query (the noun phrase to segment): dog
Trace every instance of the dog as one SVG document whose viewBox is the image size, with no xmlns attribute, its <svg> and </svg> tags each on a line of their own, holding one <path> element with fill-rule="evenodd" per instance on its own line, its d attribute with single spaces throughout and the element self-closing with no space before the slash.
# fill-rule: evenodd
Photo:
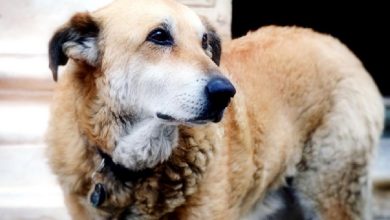
<svg viewBox="0 0 390 220">
<path fill-rule="evenodd" d="M 49 43 L 49 65 L 57 84 L 54 95 L 47 137 L 49 165 L 58 178 L 69 212 L 73 219 L 270 219 L 293 202 L 300 205 L 305 219 L 370 219 L 370 165 L 383 127 L 384 111 L 381 96 L 372 79 L 356 56 L 345 46 L 333 37 L 304 28 L 268 26 L 231 41 L 222 43 L 216 31 L 208 22 L 183 5 L 172 0 L 118 0 L 97 11 L 77 13 L 65 24 L 55 32 Z M 286 200 L 282 189 L 294 199 Z M 58 67 L 66 65 L 58 78 Z"/>
</svg>

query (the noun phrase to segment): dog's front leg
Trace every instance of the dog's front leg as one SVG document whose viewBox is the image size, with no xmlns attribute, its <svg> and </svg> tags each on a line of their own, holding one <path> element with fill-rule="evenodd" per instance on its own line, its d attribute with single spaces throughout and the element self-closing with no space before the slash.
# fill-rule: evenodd
<svg viewBox="0 0 390 220">
<path fill-rule="evenodd" d="M 113 158 L 114 162 L 118 163 L 132 170 L 139 170 L 152 167 L 165 160 L 170 156 L 173 148 L 177 145 L 178 131 L 177 126 L 173 125 L 162 124 L 159 120 L 153 119 L 147 119 L 137 124 L 130 130 L 129 134 L 122 137 L 118 140 L 118 143 L 113 153 Z"/>
</svg>

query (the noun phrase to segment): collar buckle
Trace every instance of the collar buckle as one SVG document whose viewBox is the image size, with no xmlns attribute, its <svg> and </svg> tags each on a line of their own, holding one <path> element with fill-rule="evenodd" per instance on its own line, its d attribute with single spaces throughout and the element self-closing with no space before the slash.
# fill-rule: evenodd
<svg viewBox="0 0 390 220">
<path fill-rule="evenodd" d="M 99 172 L 99 174 L 102 173 L 103 170 L 105 166 L 105 158 L 103 158 L 100 163 L 98 167 L 96 169 L 92 174 L 91 176 L 93 181 L 95 182 L 96 178 L 96 176 Z"/>
</svg>

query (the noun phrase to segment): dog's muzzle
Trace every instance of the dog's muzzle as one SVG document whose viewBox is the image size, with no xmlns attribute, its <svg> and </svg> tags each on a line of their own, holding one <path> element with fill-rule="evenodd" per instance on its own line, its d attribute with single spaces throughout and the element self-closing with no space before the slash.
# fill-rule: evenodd
<svg viewBox="0 0 390 220">
<path fill-rule="evenodd" d="M 230 99 L 234 96 L 236 92 L 235 88 L 229 80 L 221 76 L 211 78 L 205 86 L 204 90 L 205 102 L 205 106 L 200 113 L 198 112 L 197 116 L 192 118 L 178 119 L 171 115 L 158 112 L 156 115 L 158 119 L 159 118 L 165 121 L 172 122 L 178 122 L 194 124 L 204 124 L 208 122 L 217 122 L 221 121 L 225 108 L 229 105 Z"/>
</svg>

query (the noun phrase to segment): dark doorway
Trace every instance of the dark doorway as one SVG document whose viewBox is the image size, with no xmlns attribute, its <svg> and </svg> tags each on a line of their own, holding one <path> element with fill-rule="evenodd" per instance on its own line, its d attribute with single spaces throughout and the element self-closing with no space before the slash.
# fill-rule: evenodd
<svg viewBox="0 0 390 220">
<path fill-rule="evenodd" d="M 358 2 L 344 3 L 349 7 L 327 1 L 315 1 L 310 4 L 298 4 L 297 2 L 281 1 L 273 1 L 264 5 L 258 1 L 251 1 L 233 0 L 233 11 L 232 32 L 234 38 L 244 35 L 249 30 L 254 30 L 259 27 L 272 24 L 279 25 L 294 25 L 312 28 L 317 31 L 330 34 L 339 39 L 349 47 L 362 61 L 366 68 L 371 74 L 378 85 L 381 91 L 384 96 L 390 97 L 390 80 L 386 79 L 390 76 L 390 71 L 387 65 L 390 65 L 390 46 L 390 34 L 386 33 L 390 31 L 390 17 L 389 8 L 383 5 L 379 5 L 374 2 L 368 4 L 368 2 L 356 3 Z"/>
</svg>

